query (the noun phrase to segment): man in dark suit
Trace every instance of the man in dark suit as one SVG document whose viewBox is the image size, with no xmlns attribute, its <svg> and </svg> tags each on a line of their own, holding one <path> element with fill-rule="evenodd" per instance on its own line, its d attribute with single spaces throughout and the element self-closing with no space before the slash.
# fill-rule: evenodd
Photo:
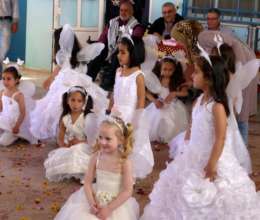
<svg viewBox="0 0 260 220">
<path fill-rule="evenodd" d="M 154 21 L 150 28 L 148 32 L 150 34 L 154 34 L 161 37 L 162 38 L 170 38 L 171 30 L 176 23 L 184 19 L 183 18 L 183 17 L 176 12 L 176 9 L 174 4 L 170 2 L 165 2 L 162 7 L 162 11 L 163 17 L 161 17 Z"/>
</svg>

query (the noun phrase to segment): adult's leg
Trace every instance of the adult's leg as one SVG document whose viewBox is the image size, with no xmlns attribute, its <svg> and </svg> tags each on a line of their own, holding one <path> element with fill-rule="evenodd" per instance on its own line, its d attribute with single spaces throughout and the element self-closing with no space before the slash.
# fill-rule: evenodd
<svg viewBox="0 0 260 220">
<path fill-rule="evenodd" d="M 89 74 L 90 78 L 91 76 L 94 82 L 102 66 L 104 66 L 106 62 L 107 53 L 108 53 L 107 47 L 105 47 L 101 52 L 99 56 L 98 56 L 93 60 L 89 62 L 87 66 L 88 66 L 87 74 L 88 76 Z"/>
<path fill-rule="evenodd" d="M 113 91 L 113 89 L 115 81 L 115 77 L 116 71 L 119 66 L 119 63 L 117 57 L 117 53 L 115 53 L 111 56 L 111 60 L 102 70 L 101 79 L 101 83 L 100 85 L 104 90 L 109 91 Z"/>
<path fill-rule="evenodd" d="M 0 80 L 2 77 L 2 63 L 5 57 L 7 52 L 8 52 L 10 45 L 11 29 L 11 25 L 10 21 L 0 21 Z"/>
<path fill-rule="evenodd" d="M 248 122 L 238 121 L 238 127 L 244 142 L 247 147 L 248 141 Z"/>
</svg>

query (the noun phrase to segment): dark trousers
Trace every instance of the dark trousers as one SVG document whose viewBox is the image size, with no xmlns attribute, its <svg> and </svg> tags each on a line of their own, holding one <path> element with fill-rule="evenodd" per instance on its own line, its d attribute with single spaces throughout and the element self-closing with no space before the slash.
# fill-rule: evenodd
<svg viewBox="0 0 260 220">
<path fill-rule="evenodd" d="M 116 69 L 119 67 L 119 63 L 117 57 L 117 52 L 114 53 L 111 57 L 110 61 L 107 61 L 106 59 L 108 52 L 107 48 L 104 48 L 100 55 L 98 56 L 88 64 L 88 70 L 87 75 L 88 75 L 95 81 L 96 78 L 98 73 L 100 72 L 101 78 L 101 82 L 100 86 L 105 90 L 109 91 L 113 91 L 113 85 L 114 87 Z"/>
</svg>

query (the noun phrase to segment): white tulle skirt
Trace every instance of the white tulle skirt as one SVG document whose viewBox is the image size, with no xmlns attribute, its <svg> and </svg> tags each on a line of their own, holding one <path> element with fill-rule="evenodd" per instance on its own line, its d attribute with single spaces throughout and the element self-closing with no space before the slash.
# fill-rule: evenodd
<svg viewBox="0 0 260 220">
<path fill-rule="evenodd" d="M 160 109 L 156 108 L 155 104 L 153 103 L 152 103 L 146 108 L 147 114 L 148 119 L 150 124 L 149 135 L 151 141 L 159 141 L 165 143 L 167 143 L 171 141 L 174 137 L 187 128 L 188 124 L 188 114 L 186 109 L 183 103 L 179 100 L 174 100 L 171 104 L 167 105 Z"/>
<path fill-rule="evenodd" d="M 228 136 L 221 157 L 218 162 L 217 167 L 217 178 L 212 182 L 205 178 L 204 168 L 208 161 L 211 151 L 200 151 L 200 145 L 200 140 L 189 144 L 183 153 L 178 155 L 175 160 L 170 163 L 165 170 L 160 173 L 160 178 L 155 184 L 152 192 L 149 196 L 150 202 L 145 208 L 141 220 L 200 220 L 204 219 L 215 220 L 236 220 L 240 219 L 251 220 L 256 220 L 260 219 L 260 194 L 256 192 L 255 186 L 254 182 L 250 179 L 245 169 L 240 166 L 239 162 L 234 154 L 232 147 L 231 135 Z M 205 147 L 201 147 L 201 149 L 208 149 Z"/>
<path fill-rule="evenodd" d="M 81 189 L 76 192 L 72 194 L 68 200 L 56 216 L 54 220 L 99 220 L 96 216 L 91 214 L 89 205 L 85 194 L 83 186 Z M 128 200 L 115 210 L 114 210 L 112 214 L 107 220 L 138 220 L 139 218 L 139 208 L 138 204 L 134 198 L 129 198 Z"/>
<path fill-rule="evenodd" d="M 89 145 L 83 143 L 79 143 L 81 144 L 74 145 L 68 148 L 63 147 L 54 150 L 49 153 L 47 158 L 44 163 L 44 166 L 46 170 L 46 176 L 48 180 L 53 181 L 55 182 L 60 181 L 66 178 L 71 178 L 73 177 L 82 180 L 84 179 L 84 175 L 87 170 L 91 152 Z"/>
</svg>

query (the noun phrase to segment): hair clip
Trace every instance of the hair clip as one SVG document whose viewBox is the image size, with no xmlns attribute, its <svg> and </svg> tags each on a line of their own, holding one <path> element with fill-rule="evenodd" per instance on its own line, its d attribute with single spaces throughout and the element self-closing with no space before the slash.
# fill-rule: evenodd
<svg viewBox="0 0 260 220">
<path fill-rule="evenodd" d="M 208 62 L 212 68 L 212 63 L 210 59 L 209 54 L 202 48 L 198 42 L 197 41 L 197 46 L 200 51 L 200 56 L 204 57 Z"/>
<path fill-rule="evenodd" d="M 133 32 L 133 29 L 129 28 L 124 25 L 119 28 L 121 33 L 122 33 L 121 39 L 122 38 L 124 37 L 130 40 L 133 46 L 134 44 L 134 42 L 131 36 L 132 36 Z"/>
<path fill-rule="evenodd" d="M 217 44 L 217 48 L 220 56 L 221 56 L 220 46 L 224 43 L 223 37 L 219 34 L 215 34 L 214 39 L 214 40 Z"/>
</svg>

